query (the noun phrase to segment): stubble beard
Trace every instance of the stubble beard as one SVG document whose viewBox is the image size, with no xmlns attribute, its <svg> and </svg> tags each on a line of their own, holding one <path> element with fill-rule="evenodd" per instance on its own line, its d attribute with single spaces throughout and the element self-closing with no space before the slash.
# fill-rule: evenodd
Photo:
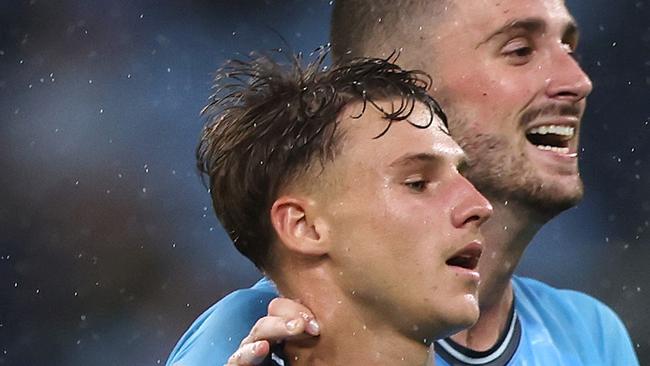
<svg viewBox="0 0 650 366">
<path fill-rule="evenodd" d="M 451 114 L 450 129 L 452 136 L 465 152 L 468 159 L 468 167 L 464 174 L 477 188 L 481 192 L 493 202 L 502 204 L 515 203 L 527 208 L 530 212 L 544 219 L 549 219 L 574 206 L 579 202 L 583 195 L 584 190 L 582 181 L 578 176 L 576 185 L 569 187 L 539 173 L 529 160 L 521 146 L 517 146 L 505 136 L 482 134 L 472 130 L 469 122 L 456 114 Z"/>
</svg>

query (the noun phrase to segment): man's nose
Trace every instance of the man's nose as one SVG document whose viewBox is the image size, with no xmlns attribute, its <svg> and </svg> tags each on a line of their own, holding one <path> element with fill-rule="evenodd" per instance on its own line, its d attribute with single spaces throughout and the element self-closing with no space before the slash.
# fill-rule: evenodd
<svg viewBox="0 0 650 366">
<path fill-rule="evenodd" d="M 452 210 L 452 224 L 458 228 L 468 225 L 474 225 L 479 226 L 491 216 L 493 209 L 490 203 L 468 180 L 461 176 L 461 182 L 458 183 L 460 191 L 459 193 L 460 201 Z"/>
<path fill-rule="evenodd" d="M 549 57 L 549 72 L 547 76 L 547 96 L 552 99 L 561 100 L 565 100 L 571 102 L 576 102 L 585 98 L 591 93 L 593 86 L 591 80 L 581 67 L 571 53 L 567 50 L 565 45 L 560 45 L 552 50 Z"/>
</svg>

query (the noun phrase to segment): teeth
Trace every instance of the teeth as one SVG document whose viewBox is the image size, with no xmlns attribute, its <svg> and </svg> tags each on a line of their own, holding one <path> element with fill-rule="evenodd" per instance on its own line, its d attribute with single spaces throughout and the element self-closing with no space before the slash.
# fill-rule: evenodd
<svg viewBox="0 0 650 366">
<path fill-rule="evenodd" d="M 550 151 L 562 154 L 568 154 L 569 152 L 569 148 L 567 147 L 556 147 L 545 145 L 536 145 L 537 148 L 544 151 Z"/>
<path fill-rule="evenodd" d="M 542 126 L 536 127 L 532 129 L 527 133 L 532 134 L 539 134 L 544 135 L 550 133 L 558 135 L 567 136 L 574 136 L 575 127 L 565 126 L 551 125 Z"/>
</svg>

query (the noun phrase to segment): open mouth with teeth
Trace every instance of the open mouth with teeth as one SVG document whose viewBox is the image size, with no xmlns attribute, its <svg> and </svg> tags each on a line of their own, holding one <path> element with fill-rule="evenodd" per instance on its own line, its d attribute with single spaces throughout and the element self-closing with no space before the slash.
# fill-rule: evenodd
<svg viewBox="0 0 650 366">
<path fill-rule="evenodd" d="M 452 266 L 459 267 L 470 270 L 474 270 L 477 268 L 478 264 L 482 251 L 480 246 L 469 245 L 456 253 L 446 261 L 446 265 Z"/>
<path fill-rule="evenodd" d="M 571 143 L 575 136 L 575 129 L 573 126 L 557 125 L 545 125 L 532 128 L 526 132 L 526 136 L 529 142 L 535 146 L 540 150 L 546 151 L 550 151 L 562 154 L 568 154 L 573 151 Z"/>
</svg>

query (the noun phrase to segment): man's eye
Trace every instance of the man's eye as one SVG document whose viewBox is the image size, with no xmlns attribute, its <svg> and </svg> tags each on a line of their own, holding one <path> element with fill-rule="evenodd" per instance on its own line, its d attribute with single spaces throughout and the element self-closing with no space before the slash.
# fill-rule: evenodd
<svg viewBox="0 0 650 366">
<path fill-rule="evenodd" d="M 512 55 L 510 56 L 525 57 L 531 55 L 533 51 L 531 47 L 523 47 L 516 49 L 508 54 Z"/>
<path fill-rule="evenodd" d="M 530 59 L 534 52 L 534 49 L 527 42 L 521 41 L 514 41 L 509 43 L 503 48 L 501 52 L 512 64 L 519 65 L 527 63 Z"/>
<path fill-rule="evenodd" d="M 413 181 L 408 181 L 404 183 L 410 190 L 417 192 L 422 192 L 426 189 L 427 181 L 423 180 L 415 180 Z"/>
</svg>

